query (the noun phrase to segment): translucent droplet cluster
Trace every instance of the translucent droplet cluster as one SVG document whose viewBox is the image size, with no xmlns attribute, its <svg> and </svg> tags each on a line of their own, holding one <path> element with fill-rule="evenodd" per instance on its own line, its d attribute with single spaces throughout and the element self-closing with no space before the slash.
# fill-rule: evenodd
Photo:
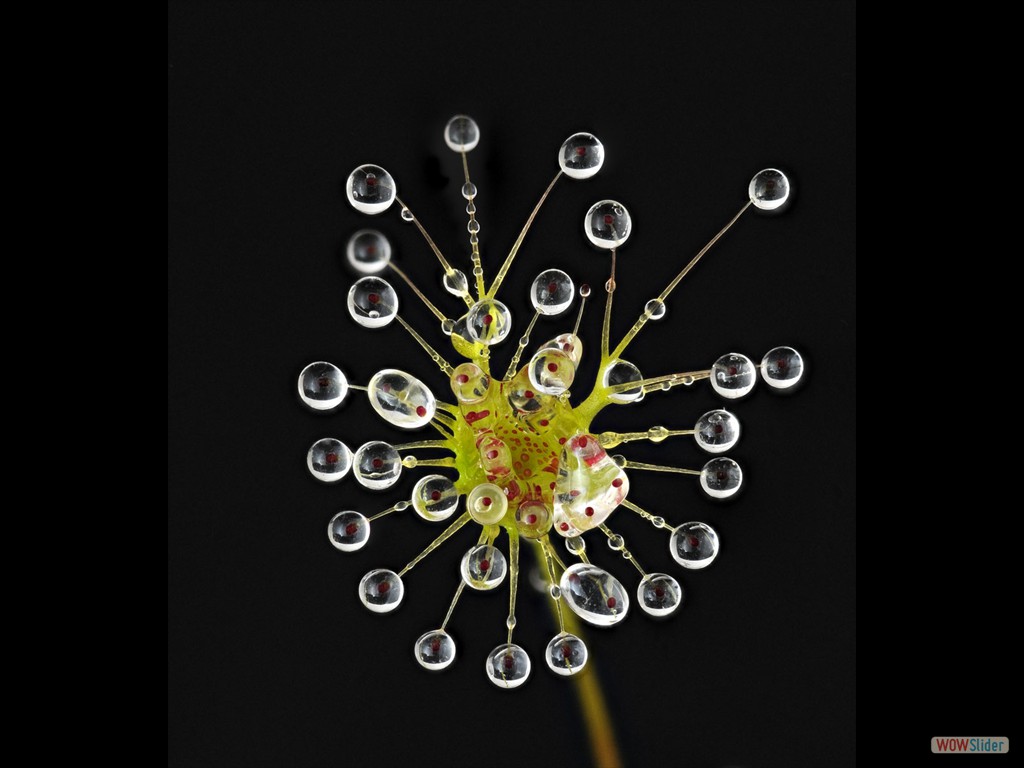
<svg viewBox="0 0 1024 768">
<path fill-rule="evenodd" d="M 592 431 L 591 424 L 604 408 L 640 402 L 648 395 L 707 380 L 715 395 L 741 406 L 761 378 L 770 391 L 790 390 L 803 380 L 806 362 L 794 348 L 779 345 L 757 359 L 735 351 L 677 373 L 663 372 L 686 347 L 669 337 L 663 359 L 644 362 L 657 373 L 648 377 L 622 354 L 649 321 L 666 321 L 668 296 L 707 250 L 705 246 L 664 291 L 645 302 L 631 331 L 615 345 L 606 318 L 599 343 L 582 341 L 594 313 L 583 315 L 593 291 L 557 266 L 544 266 L 530 285 L 526 302 L 498 294 L 520 248 L 533 249 L 526 232 L 554 184 L 550 185 L 503 262 L 486 250 L 476 215 L 479 190 L 470 178 L 469 155 L 481 142 L 480 126 L 462 113 L 444 124 L 443 142 L 461 157 L 458 188 L 465 200 L 472 265 L 470 276 L 450 262 L 403 200 L 395 207 L 398 220 L 414 223 L 424 238 L 423 258 L 438 257 L 443 290 L 436 307 L 399 267 L 385 228 L 356 230 L 348 239 L 342 262 L 357 275 L 344 300 L 353 323 L 380 334 L 382 357 L 398 349 L 396 339 L 406 330 L 441 372 L 440 398 L 402 356 L 397 367 L 376 368 L 382 360 L 352 359 L 343 368 L 326 361 L 312 362 L 298 373 L 298 399 L 313 413 L 327 414 L 364 406 L 345 404 L 349 389 L 365 391 L 371 411 L 412 442 L 369 440 L 353 452 L 337 437 L 318 438 L 307 451 L 307 469 L 319 482 L 336 483 L 351 473 L 360 486 L 377 492 L 395 486 L 405 469 L 417 473 L 410 493 L 381 511 L 341 509 L 327 523 L 332 548 L 349 554 L 365 549 L 373 526 L 391 526 L 402 512 L 444 529 L 400 570 L 382 567 L 369 570 L 358 583 L 358 598 L 370 612 L 389 613 L 402 604 L 406 580 L 419 562 L 466 527 L 476 530 L 476 544 L 464 539 L 451 604 L 442 622 L 418 636 L 413 645 L 414 658 L 423 669 L 440 672 L 456 660 L 457 605 L 464 590 L 509 593 L 509 612 L 488 653 L 469 647 L 484 660 L 486 678 L 501 688 L 518 688 L 530 679 L 532 658 L 514 639 L 521 558 L 535 555 L 544 592 L 557 610 L 558 630 L 542 651 L 546 669 L 559 676 L 573 676 L 587 666 L 589 655 L 579 622 L 609 628 L 626 619 L 633 603 L 648 617 L 666 619 L 684 605 L 684 588 L 673 574 L 645 571 L 621 535 L 611 528 L 621 514 L 637 514 L 668 537 L 669 556 L 684 572 L 712 565 L 720 549 L 718 532 L 704 521 L 673 523 L 639 505 L 659 501 L 643 497 L 642 471 L 663 471 L 693 482 L 713 503 L 735 496 L 744 483 L 741 465 L 726 455 L 741 440 L 740 420 L 734 411 L 717 408 L 672 426 L 653 426 L 636 432 Z M 601 199 L 588 206 L 580 201 L 584 238 L 608 264 L 587 278 L 604 287 L 608 318 L 617 281 L 633 278 L 631 270 L 614 271 L 618 249 L 627 246 L 634 225 L 628 208 L 619 200 Z M 348 203 L 362 214 L 381 215 L 398 200 L 396 181 L 381 165 L 360 164 L 344 185 Z M 559 147 L 556 179 L 587 180 L 602 170 L 606 147 L 592 133 L 577 132 Z M 750 180 L 743 211 L 777 211 L 788 202 L 791 184 L 783 172 L 769 167 Z M 460 359 L 451 363 L 402 317 L 397 284 L 404 302 L 424 301 Z M 654 465 L 629 458 L 631 441 L 656 442 L 669 465 Z M 580 381 L 584 349 L 598 349 L 596 380 Z M 515 346 L 505 375 L 496 360 L 502 342 Z M 606 567 L 622 558 L 640 573 L 627 569 L 625 584 Z M 589 560 L 587 539 L 607 541 Z M 484 264 L 502 266 L 490 283 L 485 279 Z M 513 312 L 527 318 L 516 335 Z M 575 320 L 555 320 L 576 305 Z M 682 434 L 694 441 L 669 441 Z M 683 505 L 673 498 L 669 512 Z"/>
</svg>

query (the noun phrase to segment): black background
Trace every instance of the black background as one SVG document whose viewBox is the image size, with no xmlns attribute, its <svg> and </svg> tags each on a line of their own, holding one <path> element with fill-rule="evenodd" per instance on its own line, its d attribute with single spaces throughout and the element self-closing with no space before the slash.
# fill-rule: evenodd
<svg viewBox="0 0 1024 768">
<path fill-rule="evenodd" d="M 502 293 L 521 329 L 528 318 L 525 288 L 540 269 L 555 265 L 599 289 L 607 275 L 608 257 L 588 247 L 581 231 L 582 215 L 595 200 L 615 197 L 633 213 L 634 233 L 620 252 L 613 335 L 621 337 L 644 305 L 744 202 L 749 176 L 767 165 L 786 170 L 795 188 L 791 209 L 776 217 L 751 210 L 674 293 L 664 320 L 647 328 L 627 353 L 647 375 L 705 367 L 728 350 L 758 357 L 778 343 L 799 347 L 808 361 L 807 385 L 789 398 L 763 388 L 731 406 L 745 429 L 734 456 L 746 469 L 747 487 L 733 503 L 712 505 L 689 478 L 636 473 L 630 498 L 673 521 L 704 520 L 724 539 L 719 560 L 706 571 L 683 573 L 668 556 L 665 534 L 620 510 L 611 521 L 646 568 L 674 573 L 687 589 L 688 605 L 669 622 L 652 622 L 639 611 L 613 630 L 590 629 L 586 635 L 627 765 L 842 766 L 854 763 L 854 422 L 855 248 L 854 11 L 847 3 L 560 3 L 518 8 L 478 3 L 171 4 L 169 18 L 169 764 L 177 766 L 472 765 L 590 765 L 592 761 L 571 685 L 545 669 L 539 654 L 554 629 L 541 598 L 524 589 L 516 637 L 535 660 L 529 684 L 509 693 L 485 682 L 482 660 L 503 639 L 507 592 L 464 596 L 450 627 L 460 647 L 457 662 L 443 674 L 429 675 L 412 660 L 412 640 L 441 621 L 456 584 L 456 563 L 476 535 L 467 529 L 409 574 L 402 610 L 380 617 L 359 606 L 355 584 L 372 567 L 399 568 L 438 532 L 410 514 L 382 520 L 365 550 L 346 556 L 328 545 L 325 523 L 340 508 L 377 512 L 407 492 L 420 472 L 409 470 L 390 492 L 371 494 L 348 478 L 338 486 L 317 485 L 304 468 L 305 450 L 314 439 L 333 434 L 354 448 L 368 439 L 410 439 L 377 419 L 359 392 L 335 415 L 309 414 L 295 399 L 295 376 L 307 361 L 331 359 L 359 384 L 383 366 L 406 368 L 448 398 L 445 380 L 397 324 L 373 332 L 354 325 L 343 303 L 353 277 L 340 256 L 349 234 L 363 226 L 379 227 L 392 239 L 401 266 L 447 311 L 462 305 L 440 290 L 438 262 L 396 209 L 371 219 L 346 206 L 341 183 L 356 164 L 381 163 L 448 257 L 469 273 L 459 161 L 440 140 L 443 124 L 456 111 L 474 115 L 484 138 L 471 156 L 485 266 L 492 275 L 554 171 L 561 141 L 576 130 L 592 130 L 605 144 L 608 161 L 595 179 L 560 181 L 531 231 Z M 720 403 L 707 385 L 650 396 L 638 406 L 605 410 L 594 429 L 683 428 Z M 656 446 L 628 445 L 629 457 L 698 468 L 705 458 L 684 438 Z M 397 282 L 404 317 L 454 360 L 432 316 Z M 580 377 L 592 379 L 603 295 L 597 289 L 580 335 L 591 342 Z M 635 590 L 635 572 L 595 538 L 591 556 Z M 567 329 L 562 319 L 539 322 L 535 342 Z M 513 348 L 508 342 L 494 353 L 502 370 Z"/>
</svg>

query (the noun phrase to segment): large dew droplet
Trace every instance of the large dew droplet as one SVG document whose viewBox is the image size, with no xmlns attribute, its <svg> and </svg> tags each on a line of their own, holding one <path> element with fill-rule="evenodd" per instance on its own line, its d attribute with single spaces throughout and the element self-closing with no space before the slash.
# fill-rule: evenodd
<svg viewBox="0 0 1024 768">
<path fill-rule="evenodd" d="M 468 293 L 468 279 L 463 270 L 453 269 L 451 273 L 446 273 L 442 278 L 442 284 L 446 291 L 456 296 L 462 296 Z"/>
<path fill-rule="evenodd" d="M 475 120 L 468 116 L 459 114 L 451 118 L 445 126 L 444 139 L 449 148 L 457 152 L 469 152 L 477 146 L 480 136 L 479 128 Z"/>
<path fill-rule="evenodd" d="M 761 376 L 768 385 L 776 389 L 787 389 L 796 385 L 802 378 L 804 367 L 801 355 L 794 348 L 782 346 L 774 348 L 764 355 L 760 368 Z"/>
<path fill-rule="evenodd" d="M 493 299 L 484 299 L 475 303 L 468 312 L 466 317 L 467 329 L 472 340 L 488 346 L 497 344 L 504 340 L 510 332 L 512 325 L 511 313 L 503 303 Z"/>
<path fill-rule="evenodd" d="M 600 445 L 598 438 L 591 434 L 579 434 L 568 440 L 562 449 L 557 472 L 554 502 L 556 517 L 556 531 L 563 536 L 574 536 L 579 531 L 591 530 L 602 524 L 627 496 L 629 489 L 629 478 Z M 559 522 L 569 522 L 569 528 L 563 529 Z"/>
<path fill-rule="evenodd" d="M 377 230 L 363 229 L 356 232 L 350 237 L 346 249 L 347 260 L 351 266 L 359 272 L 365 274 L 375 274 L 381 272 L 390 262 L 392 250 L 391 245 L 386 236 Z"/>
<path fill-rule="evenodd" d="M 481 432 L 475 443 L 479 458 L 479 465 L 490 482 L 499 481 L 512 473 L 513 467 L 513 459 L 508 444 L 488 430 Z M 492 495 L 488 486 L 487 494 Z M 489 510 L 480 510 L 482 514 Z"/>
<path fill-rule="evenodd" d="M 549 269 L 539 274 L 532 283 L 530 291 L 530 298 L 535 310 L 544 316 L 552 316 L 560 314 L 570 307 L 576 294 L 572 278 L 564 271 L 557 269 Z"/>
<path fill-rule="evenodd" d="M 336 366 L 328 362 L 319 361 L 307 365 L 301 372 L 298 379 L 298 390 L 300 398 L 305 405 L 316 411 L 327 411 L 338 407 L 344 400 L 348 391 L 348 384 L 347 379 L 341 370 Z"/>
<path fill-rule="evenodd" d="M 574 536 L 565 539 L 565 547 L 572 555 L 580 555 L 586 551 L 586 547 L 585 540 L 580 536 Z"/>
<path fill-rule="evenodd" d="M 485 671 L 489 680 L 496 685 L 503 688 L 516 688 L 523 684 L 529 676 L 531 669 L 531 663 L 529 657 L 521 647 L 515 644 L 502 644 L 493 650 L 486 660 Z"/>
<path fill-rule="evenodd" d="M 436 402 L 432 393 L 421 381 L 409 374 L 396 369 L 385 369 L 376 373 L 370 380 L 367 386 L 368 397 L 373 408 L 383 419 L 395 426 L 405 429 L 416 429 L 428 425 L 436 412 Z"/>
<path fill-rule="evenodd" d="M 374 612 L 379 613 L 391 612 L 399 606 L 404 595 L 404 585 L 401 578 L 393 571 L 386 569 L 375 569 L 364 575 L 359 584 L 358 591 L 359 598 L 365 607 Z"/>
<path fill-rule="evenodd" d="M 507 562 L 502 552 L 492 545 L 482 544 L 469 549 L 463 557 L 460 564 L 461 577 L 468 587 L 482 591 L 489 591 L 499 586 L 503 581 L 507 572 Z"/>
<path fill-rule="evenodd" d="M 584 132 L 579 132 L 567 138 L 560 148 L 558 161 L 562 172 L 571 178 L 578 180 L 586 179 L 596 174 L 602 166 L 604 161 L 604 149 L 602 143 L 592 134 Z"/>
<path fill-rule="evenodd" d="M 459 502 L 459 495 L 454 483 L 447 477 L 437 474 L 432 474 L 420 478 L 416 483 L 413 490 L 411 499 L 414 510 L 423 519 L 432 522 L 447 520 L 455 511 Z"/>
<path fill-rule="evenodd" d="M 380 214 L 391 206 L 396 198 L 397 190 L 396 184 L 390 174 L 379 166 L 368 164 L 357 167 L 348 177 L 345 187 L 348 200 L 355 209 L 368 214 Z"/>
<path fill-rule="evenodd" d="M 451 388 L 457 400 L 463 404 L 472 404 L 480 402 L 486 398 L 491 382 L 491 377 L 475 364 L 468 361 L 455 367 L 450 379 Z"/>
<path fill-rule="evenodd" d="M 583 669 L 588 659 L 588 650 L 583 640 L 572 634 L 565 632 L 561 632 L 550 640 L 545 651 L 545 659 L 548 666 L 555 673 L 564 676 L 571 676 Z"/>
<path fill-rule="evenodd" d="M 348 447 L 339 440 L 332 438 L 324 438 L 315 442 L 310 448 L 307 454 L 307 467 L 312 475 L 317 479 L 326 483 L 334 483 L 344 478 L 352 465 L 352 455 Z"/>
<path fill-rule="evenodd" d="M 631 229 L 631 219 L 627 210 L 622 204 L 612 200 L 605 200 L 597 202 L 589 209 L 585 217 L 584 226 L 585 233 L 589 241 L 598 248 L 605 249 L 611 249 L 621 246 L 628 239 Z"/>
<path fill-rule="evenodd" d="M 356 450 L 353 460 L 353 472 L 359 484 L 369 489 L 378 490 L 390 487 L 399 479 L 402 469 L 401 457 L 396 449 L 386 442 L 380 441 L 372 441 L 365 443 Z"/>
<path fill-rule="evenodd" d="M 610 363 L 604 370 L 603 381 L 604 388 L 641 381 L 643 377 L 636 365 L 624 360 L 617 360 Z M 608 398 L 616 403 L 625 404 L 639 401 L 645 396 L 641 386 L 620 391 L 609 393 Z"/>
<path fill-rule="evenodd" d="M 508 403 L 519 413 L 539 416 L 544 411 L 546 406 L 530 379 L 528 370 L 529 366 L 524 366 L 513 378 L 511 382 L 504 388 L 507 393 Z"/>
<path fill-rule="evenodd" d="M 787 178 L 780 170 L 770 168 L 758 172 L 752 179 L 748 188 L 749 197 L 754 206 L 762 210 L 774 210 L 779 208 L 788 200 L 790 192 L 790 186 Z"/>
<path fill-rule="evenodd" d="M 716 532 L 708 524 L 697 522 L 689 522 L 675 528 L 670 538 L 669 547 L 672 557 L 682 566 L 689 569 L 699 569 L 704 568 L 711 564 L 717 555 L 719 548 L 719 540 Z"/>
<path fill-rule="evenodd" d="M 717 409 L 703 414 L 697 422 L 694 428 L 694 437 L 699 447 L 710 453 L 723 453 L 731 449 L 737 442 L 740 436 L 740 423 L 735 416 L 725 410 Z"/>
<path fill-rule="evenodd" d="M 557 349 L 568 354 L 575 366 L 579 366 L 583 351 L 583 342 L 579 337 L 571 333 L 564 333 L 541 345 L 538 349 Z"/>
<path fill-rule="evenodd" d="M 466 508 L 473 520 L 482 525 L 493 525 L 503 519 L 508 507 L 508 502 L 503 490 L 499 486 L 489 483 L 483 483 L 472 489 L 467 496 Z"/>
<path fill-rule="evenodd" d="M 645 306 L 645 315 L 651 320 L 659 320 L 664 318 L 666 314 L 666 306 L 663 300 L 656 298 L 647 302 Z"/>
<path fill-rule="evenodd" d="M 369 276 L 357 280 L 350 289 L 347 298 L 348 311 L 355 322 L 367 328 L 377 328 L 385 326 L 392 322 L 398 311 L 398 296 L 392 286 L 382 278 Z"/>
<path fill-rule="evenodd" d="M 583 531 L 579 529 L 572 523 L 563 506 L 556 502 L 553 513 L 553 529 L 560 535 L 566 538 L 578 538 Z"/>
<path fill-rule="evenodd" d="M 440 671 L 452 664 L 456 655 L 456 646 L 452 637 L 446 631 L 438 629 L 426 633 L 419 637 L 414 646 L 414 655 L 418 663 L 423 667 L 431 671 Z"/>
<path fill-rule="evenodd" d="M 568 354 L 557 349 L 540 349 L 531 359 L 527 368 L 529 379 L 535 390 L 543 394 L 552 395 L 560 395 L 571 387 L 575 375 L 576 367 L 571 358 Z"/>
<path fill-rule="evenodd" d="M 675 612 L 683 603 L 683 592 L 682 588 L 676 579 L 669 575 L 661 573 L 651 573 L 642 579 L 637 591 L 638 601 L 643 611 L 652 616 L 659 617 L 665 617 Z"/>
<path fill-rule="evenodd" d="M 737 399 L 745 396 L 752 390 L 756 382 L 756 369 L 752 361 L 744 355 L 737 353 L 729 353 L 719 358 L 712 367 L 710 381 L 715 392 L 722 397 L 728 399 Z"/>
<path fill-rule="evenodd" d="M 619 581 L 613 576 L 599 567 L 585 563 L 576 563 L 563 572 L 560 582 L 561 594 L 572 611 L 584 620 L 597 626 L 612 626 L 625 618 L 629 607 L 628 594 Z"/>
<path fill-rule="evenodd" d="M 370 533 L 370 524 L 366 517 L 359 512 L 351 511 L 341 511 L 332 517 L 328 526 L 328 534 L 331 544 L 339 550 L 346 552 L 359 550 L 367 543 Z"/>
<path fill-rule="evenodd" d="M 706 463 L 700 473 L 700 483 L 703 490 L 713 498 L 727 498 L 736 494 L 742 485 L 742 471 L 740 467 L 734 460 L 721 456 Z"/>
<path fill-rule="evenodd" d="M 515 513 L 515 517 L 519 534 L 527 539 L 538 540 L 549 532 L 553 524 L 553 513 L 551 507 L 541 500 L 528 500 L 519 504 Z"/>
</svg>

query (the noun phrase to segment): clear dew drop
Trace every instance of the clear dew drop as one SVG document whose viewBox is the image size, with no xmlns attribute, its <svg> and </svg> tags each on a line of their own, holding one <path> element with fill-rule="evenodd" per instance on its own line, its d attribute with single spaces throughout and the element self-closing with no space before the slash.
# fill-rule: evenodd
<svg viewBox="0 0 1024 768">
<path fill-rule="evenodd" d="M 468 313 L 460 318 L 455 323 L 452 330 L 452 334 L 471 344 L 476 343 L 469 332 L 467 325 Z M 453 344 L 457 343 L 453 339 Z"/>
<path fill-rule="evenodd" d="M 757 379 L 756 369 L 752 361 L 744 355 L 737 353 L 729 353 L 719 358 L 712 366 L 710 380 L 713 389 L 720 396 L 727 399 L 736 399 L 746 396 L 753 388 Z"/>
<path fill-rule="evenodd" d="M 637 591 L 638 603 L 644 612 L 654 617 L 664 617 L 673 613 L 683 604 L 684 594 L 681 586 L 677 580 L 669 575 L 661 573 L 649 573 L 640 583 Z"/>
<path fill-rule="evenodd" d="M 531 663 L 528 655 L 521 647 L 515 644 L 502 644 L 495 648 L 486 660 L 485 671 L 489 680 L 500 688 L 515 688 L 520 686 L 528 679 L 531 669 Z"/>
<path fill-rule="evenodd" d="M 700 473 L 700 486 L 709 497 L 722 499 L 730 497 L 737 493 L 742 484 L 742 471 L 740 467 L 734 460 L 724 457 L 719 457 L 706 463 Z"/>
<path fill-rule="evenodd" d="M 348 292 L 347 305 L 350 316 L 361 326 L 369 328 L 377 328 L 386 326 L 393 320 L 398 310 L 398 296 L 392 286 L 386 281 L 378 277 L 369 276 L 361 278 L 354 283 Z"/>
<path fill-rule="evenodd" d="M 490 483 L 484 483 L 478 485 L 471 490 L 467 496 L 466 508 L 473 520 L 482 525 L 492 525 L 503 519 L 508 507 L 508 502 L 503 490 L 497 485 Z"/>
<path fill-rule="evenodd" d="M 411 503 L 417 515 L 430 522 L 436 522 L 448 519 L 455 511 L 459 502 L 459 495 L 454 483 L 447 477 L 437 474 L 430 474 L 419 479 L 416 483 L 412 492 Z"/>
<path fill-rule="evenodd" d="M 688 569 L 699 569 L 704 568 L 711 564 L 719 552 L 719 540 L 716 532 L 709 525 L 699 522 L 683 523 L 675 529 L 670 538 L 669 547 L 671 555 L 679 564 Z"/>
<path fill-rule="evenodd" d="M 618 360 L 610 363 L 605 369 L 603 377 L 603 386 L 608 387 L 640 381 L 643 377 L 638 368 L 633 364 L 624 360 Z M 638 387 L 608 394 L 609 399 L 616 403 L 625 404 L 639 401 L 644 397 L 643 388 Z"/>
<path fill-rule="evenodd" d="M 629 491 L 629 478 L 600 445 L 598 437 L 591 434 L 578 434 L 566 442 L 560 455 L 555 487 L 554 506 L 557 515 L 561 514 L 571 526 L 561 535 L 574 537 L 578 532 L 594 529 L 603 523 L 625 499 Z"/>
<path fill-rule="evenodd" d="M 660 299 L 651 299 L 645 306 L 645 313 L 650 320 L 659 320 L 665 317 L 666 313 L 666 304 Z"/>
<path fill-rule="evenodd" d="M 388 423 L 403 429 L 417 429 L 429 424 L 436 411 L 436 401 L 430 390 L 417 378 L 403 371 L 395 369 L 385 369 L 374 374 L 367 386 L 367 394 L 372 407 Z"/>
<path fill-rule="evenodd" d="M 540 349 L 534 354 L 527 366 L 528 377 L 535 390 L 548 395 L 558 395 L 571 388 L 575 375 L 576 367 L 571 358 L 568 354 L 557 349 Z"/>
<path fill-rule="evenodd" d="M 518 530 L 521 536 L 534 540 L 538 540 L 550 531 L 553 524 L 553 513 L 551 507 L 542 500 L 530 500 L 519 503 L 515 513 L 515 518 Z"/>
<path fill-rule="evenodd" d="M 400 212 L 400 215 L 403 221 L 410 223 L 414 221 L 415 217 L 409 208 L 403 207 Z"/>
<path fill-rule="evenodd" d="M 463 186 L 461 192 L 463 197 L 468 200 L 472 200 L 477 194 L 477 189 L 475 184 L 471 182 L 466 182 Z M 473 211 L 467 210 L 467 213 L 471 212 L 475 212 L 475 206 Z"/>
<path fill-rule="evenodd" d="M 571 178 L 578 180 L 589 178 L 598 173 L 604 163 L 604 148 L 601 142 L 592 134 L 585 132 L 581 132 L 572 135 L 560 146 L 558 162 L 562 172 Z"/>
<path fill-rule="evenodd" d="M 431 671 L 440 671 L 451 665 L 455 659 L 456 653 L 456 646 L 452 637 L 446 631 L 438 629 L 427 632 L 419 637 L 414 646 L 414 655 L 418 663 L 424 668 Z"/>
<path fill-rule="evenodd" d="M 624 549 L 625 545 L 624 539 L 620 534 L 615 534 L 607 539 L 608 547 L 614 551 L 620 551 Z"/>
<path fill-rule="evenodd" d="M 445 126 L 444 133 L 445 142 L 450 149 L 456 152 L 470 152 L 477 146 L 480 136 L 479 128 L 475 120 L 469 116 L 460 114 L 452 117 Z"/>
<path fill-rule="evenodd" d="M 404 585 L 401 578 L 393 571 L 386 569 L 376 569 L 368 572 L 361 580 L 358 587 L 358 595 L 363 605 L 371 611 L 378 613 L 384 613 L 391 612 L 399 606 L 404 596 Z"/>
<path fill-rule="evenodd" d="M 748 194 L 753 205 L 762 210 L 774 210 L 779 208 L 788 200 L 790 193 L 790 187 L 788 179 L 782 172 L 776 169 L 769 168 L 758 172 L 752 179 L 748 188 Z"/>
<path fill-rule="evenodd" d="M 588 650 L 582 639 L 570 633 L 561 632 L 550 640 L 545 651 L 545 659 L 549 668 L 558 675 L 571 676 L 583 669 L 587 662 L 588 656 Z"/>
<path fill-rule="evenodd" d="M 348 384 L 346 376 L 338 367 L 328 362 L 319 361 L 307 365 L 301 372 L 298 378 L 298 393 L 303 403 L 310 408 L 317 411 L 329 411 L 339 406 L 344 400 L 348 392 Z"/>
<path fill-rule="evenodd" d="M 584 563 L 578 563 L 569 567 L 562 575 L 560 582 L 562 596 L 566 603 L 581 619 L 597 626 L 611 626 L 624 619 L 628 612 L 629 604 L 628 594 L 619 581 L 613 576 L 599 567 Z"/>
<path fill-rule="evenodd" d="M 508 335 L 512 327 L 511 313 L 503 303 L 494 299 L 485 299 L 475 303 L 469 310 L 466 317 L 468 332 L 473 341 L 489 346 L 497 344 L 504 340 Z"/>
<path fill-rule="evenodd" d="M 492 378 L 473 362 L 465 362 L 455 367 L 450 378 L 450 385 L 453 393 L 460 404 L 472 404 L 480 402 L 486 398 L 490 388 Z"/>
<path fill-rule="evenodd" d="M 787 389 L 796 385 L 802 379 L 804 368 L 802 356 L 792 347 L 780 346 L 768 351 L 762 360 L 760 370 L 761 376 L 768 385 L 776 389 Z"/>
<path fill-rule="evenodd" d="M 631 232 L 631 219 L 627 210 L 622 204 L 612 200 L 604 200 L 596 203 L 588 210 L 584 222 L 584 231 L 589 241 L 595 246 L 602 249 L 610 249 L 618 247 L 625 243 Z"/>
<path fill-rule="evenodd" d="M 447 273 L 443 276 L 442 281 L 443 286 L 450 294 L 461 297 L 468 292 L 468 279 L 465 273 L 461 270 L 453 269 L 451 273 Z"/>
<path fill-rule="evenodd" d="M 539 348 L 540 350 L 553 349 L 559 350 L 567 354 L 570 358 L 574 366 L 578 367 L 582 358 L 583 350 L 583 342 L 579 337 L 571 333 L 564 333 L 543 344 Z"/>
<path fill-rule="evenodd" d="M 580 536 L 573 536 L 565 539 L 565 547 L 572 555 L 578 555 L 586 551 L 586 545 L 584 539 Z"/>
<path fill-rule="evenodd" d="M 480 591 L 488 591 L 496 588 L 503 582 L 507 571 L 507 561 L 502 552 L 492 545 L 482 544 L 470 548 L 463 557 L 460 563 L 460 574 L 467 586 Z"/>
<path fill-rule="evenodd" d="M 307 453 L 307 467 L 314 478 L 326 483 L 338 482 L 345 477 L 352 465 L 352 455 L 348 447 L 338 439 L 328 437 L 318 440 L 312 445 Z"/>
<path fill-rule="evenodd" d="M 388 239 L 380 231 L 369 229 L 363 229 L 354 233 L 347 242 L 346 253 L 348 263 L 357 271 L 364 274 L 375 274 L 384 270 L 391 260 L 392 248 Z"/>
<path fill-rule="evenodd" d="M 454 332 L 455 326 L 455 321 L 451 319 L 445 318 L 441 323 L 441 329 L 443 334 L 450 336 Z"/>
<path fill-rule="evenodd" d="M 556 504 L 553 514 L 553 530 L 564 538 L 578 538 L 583 532 L 573 524 L 560 504 Z"/>
<path fill-rule="evenodd" d="M 373 490 L 380 490 L 392 486 L 400 477 L 402 470 L 401 458 L 397 450 L 388 443 L 381 441 L 369 441 L 358 448 L 353 458 L 353 474 L 360 485 Z"/>
<path fill-rule="evenodd" d="M 338 551 L 349 552 L 359 550 L 367 543 L 370 533 L 370 524 L 366 517 L 359 512 L 351 511 L 341 511 L 332 517 L 328 526 L 328 536 L 331 543 Z"/>
<path fill-rule="evenodd" d="M 530 300 L 535 310 L 544 316 L 555 316 L 567 310 L 571 305 L 575 296 L 575 288 L 571 277 L 564 271 L 557 269 L 549 269 L 540 273 L 533 281 L 530 291 Z"/>
<path fill-rule="evenodd" d="M 699 447 L 710 453 L 723 453 L 735 446 L 740 436 L 740 424 L 738 419 L 732 414 L 724 410 L 716 409 L 703 414 L 696 423 L 694 429 L 694 437 Z"/>
<path fill-rule="evenodd" d="M 388 172 L 377 165 L 368 164 L 357 167 L 348 177 L 345 187 L 348 201 L 358 211 L 373 215 L 380 214 L 391 206 L 396 198 L 397 188 L 394 180 Z"/>
</svg>

